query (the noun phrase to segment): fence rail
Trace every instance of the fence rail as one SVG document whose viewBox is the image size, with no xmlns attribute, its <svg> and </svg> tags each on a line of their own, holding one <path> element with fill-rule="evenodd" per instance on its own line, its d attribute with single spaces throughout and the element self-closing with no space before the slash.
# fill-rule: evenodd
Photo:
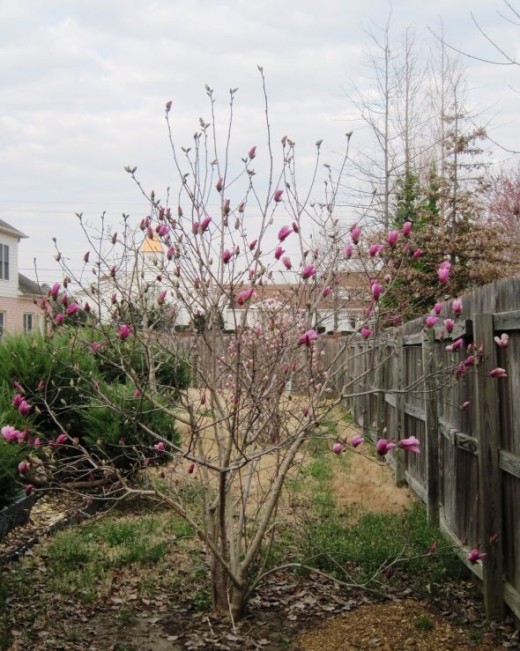
<svg viewBox="0 0 520 651">
<path fill-rule="evenodd" d="M 482 582 L 486 613 L 490 619 L 503 616 L 505 603 L 520 619 L 520 277 L 500 281 L 462 297 L 464 309 L 452 333 L 447 336 L 442 327 L 443 318 L 453 318 L 449 303 L 445 304 L 438 326 L 430 330 L 424 328 L 424 319 L 419 319 L 386 333 L 377 342 L 352 341 L 348 353 L 351 360 L 344 384 L 354 396 L 345 400 L 367 436 L 397 439 L 414 435 L 420 439 L 422 455 L 405 455 L 399 450 L 391 460 L 398 481 L 406 481 L 427 506 L 429 516 L 458 548 L 461 559 Z M 467 348 L 470 344 L 479 363 L 462 373 L 458 366 L 468 355 Z M 470 564 L 466 558 L 469 550 L 477 546 L 487 554 L 482 563 Z M 500 350 L 494 342 L 494 335 L 509 334 L 509 347 Z M 446 351 L 446 345 L 461 337 L 465 345 L 457 352 Z M 496 367 L 506 368 L 507 378 L 489 377 L 489 372 Z"/>
</svg>

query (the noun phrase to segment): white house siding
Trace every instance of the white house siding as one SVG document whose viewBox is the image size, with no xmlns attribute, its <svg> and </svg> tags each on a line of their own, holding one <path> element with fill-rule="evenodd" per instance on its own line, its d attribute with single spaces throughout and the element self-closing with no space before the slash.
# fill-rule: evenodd
<svg viewBox="0 0 520 651">
<path fill-rule="evenodd" d="M 0 231 L 0 244 L 9 246 L 9 280 L 0 279 L 0 296 L 4 298 L 11 298 L 16 299 L 18 296 L 18 238 L 7 234 Z"/>
</svg>

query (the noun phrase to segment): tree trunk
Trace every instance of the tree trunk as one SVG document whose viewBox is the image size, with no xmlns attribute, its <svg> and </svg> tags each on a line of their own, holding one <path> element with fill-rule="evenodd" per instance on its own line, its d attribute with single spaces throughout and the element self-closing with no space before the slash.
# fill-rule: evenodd
<svg viewBox="0 0 520 651">
<path fill-rule="evenodd" d="M 246 599 L 246 586 L 242 585 L 239 587 L 232 581 L 217 559 L 212 559 L 212 604 L 215 611 L 229 618 L 233 621 L 239 621 L 245 614 L 247 604 Z"/>
</svg>

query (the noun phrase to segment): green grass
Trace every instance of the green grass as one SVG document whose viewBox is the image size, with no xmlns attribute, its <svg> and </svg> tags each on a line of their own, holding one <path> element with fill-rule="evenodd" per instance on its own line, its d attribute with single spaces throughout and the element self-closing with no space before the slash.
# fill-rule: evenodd
<svg viewBox="0 0 520 651">
<path fill-rule="evenodd" d="M 341 511 L 337 509 L 330 482 L 339 466 L 343 472 L 348 473 L 348 455 L 334 456 L 328 451 L 315 451 L 299 478 L 291 483 L 291 490 L 299 504 L 303 506 L 304 515 L 294 528 L 285 527 L 271 554 L 272 564 L 287 558 L 287 552 L 291 549 L 292 559 L 331 574 L 342 580 L 366 583 L 378 590 L 390 583 L 405 582 L 421 596 L 428 596 L 446 581 L 463 577 L 463 567 L 451 548 L 446 544 L 440 531 L 428 523 L 424 506 L 417 502 L 412 503 L 404 514 L 387 514 L 371 512 Z M 438 541 L 439 551 L 433 555 L 427 555 L 432 541 Z"/>
<path fill-rule="evenodd" d="M 417 617 L 415 622 L 415 626 L 418 630 L 423 631 L 428 631 L 433 629 L 434 624 L 431 618 L 427 615 L 421 615 Z"/>
<path fill-rule="evenodd" d="M 92 603 L 101 595 L 109 593 L 118 570 L 131 566 L 143 576 L 138 586 L 141 593 L 150 596 L 175 569 L 169 565 L 168 555 L 181 539 L 193 538 L 193 531 L 185 522 L 170 513 L 164 512 L 152 515 L 120 516 L 114 515 L 98 521 L 58 532 L 52 537 L 45 551 L 48 567 L 46 576 L 50 588 L 63 594 L 78 595 L 83 603 Z M 161 575 L 161 580 L 157 581 L 157 575 Z"/>
</svg>

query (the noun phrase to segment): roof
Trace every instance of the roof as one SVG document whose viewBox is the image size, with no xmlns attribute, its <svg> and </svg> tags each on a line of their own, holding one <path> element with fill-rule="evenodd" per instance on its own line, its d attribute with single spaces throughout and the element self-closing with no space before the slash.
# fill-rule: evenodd
<svg viewBox="0 0 520 651">
<path fill-rule="evenodd" d="M 19 291 L 23 294 L 34 295 L 41 295 L 45 292 L 40 285 L 27 277 L 20 273 L 18 275 L 18 287 Z"/>
<path fill-rule="evenodd" d="M 20 239 L 29 237 L 23 233 L 6 222 L 0 219 L 0 232 L 9 235 L 16 237 Z"/>
<path fill-rule="evenodd" d="M 152 237 L 148 236 L 145 238 L 139 249 L 141 253 L 163 253 L 163 247 L 161 242 L 157 238 L 152 235 Z"/>
</svg>

